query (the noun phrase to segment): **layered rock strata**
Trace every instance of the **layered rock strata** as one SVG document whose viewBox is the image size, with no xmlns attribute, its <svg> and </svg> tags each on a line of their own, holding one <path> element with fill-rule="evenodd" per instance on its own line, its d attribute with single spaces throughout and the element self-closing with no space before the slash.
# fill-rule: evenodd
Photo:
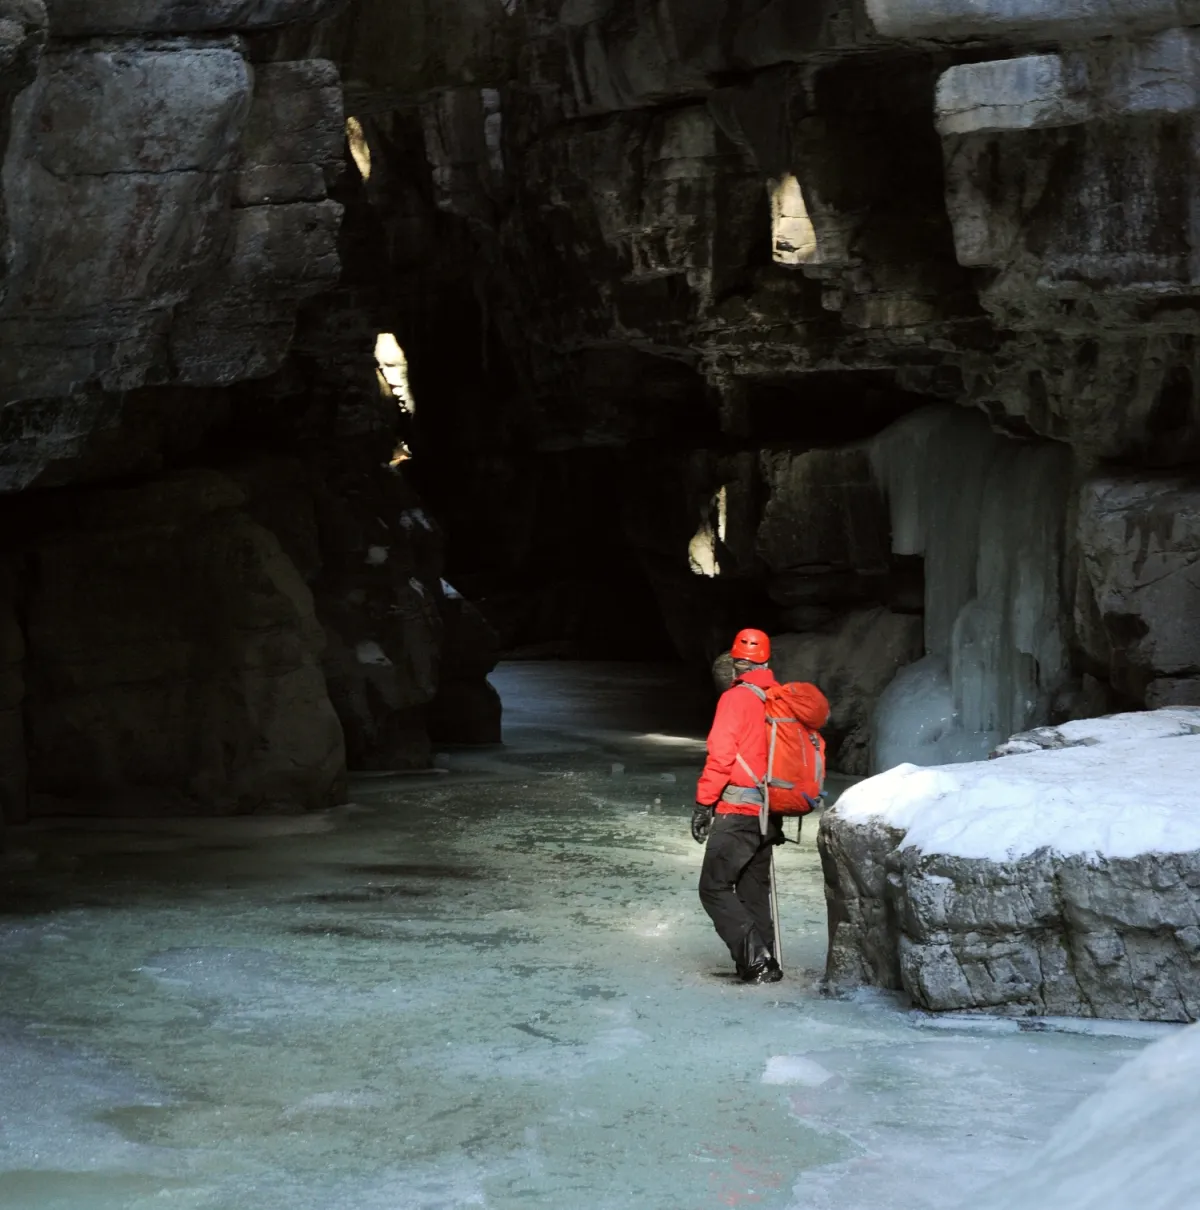
<svg viewBox="0 0 1200 1210">
<path fill-rule="evenodd" d="M 1012 730 L 1110 709 L 1197 701 L 1191 469 L 1200 457 L 1193 156 L 1198 70 L 1188 4 L 1049 0 L 826 0 L 812 4 L 575 0 L 321 3 L 317 0 L 122 0 L 111 5 L 5 0 L 0 5 L 0 136 L 5 137 L 3 297 L 0 301 L 1 483 L 11 491 L 153 477 L 185 464 L 262 463 L 281 450 L 322 535 L 308 562 L 276 507 L 271 527 L 311 586 L 328 640 L 322 662 L 353 758 L 379 767 L 421 760 L 444 634 L 462 622 L 443 589 L 437 530 L 403 526 L 415 483 L 451 538 L 448 580 L 476 598 L 507 646 L 547 637 L 585 655 L 680 653 L 703 665 L 748 621 L 788 638 L 794 673 L 846 687 L 830 751 L 856 773 L 899 752 L 925 760 L 972 753 Z M 976 435 L 915 449 L 908 479 L 882 451 L 938 408 L 976 417 Z M 374 389 L 370 347 L 389 332 L 406 352 L 417 412 L 401 418 Z M 446 683 L 475 683 L 473 706 L 450 709 L 494 735 L 494 707 L 477 679 L 490 643 L 471 639 L 473 653 Z M 402 434 L 418 456 L 396 474 L 382 471 Z M 256 520 L 276 492 L 270 474 L 245 507 Z M 950 484 L 958 465 L 973 467 L 981 490 Z"/>
<path fill-rule="evenodd" d="M 983 750 L 1013 729 L 1108 708 L 1198 700 L 1186 649 L 1197 599 L 1186 573 L 1171 577 L 1172 622 L 1143 578 L 1142 559 L 1187 565 L 1186 472 L 1173 527 L 1104 529 L 1093 513 L 1112 476 L 1156 499 L 1155 475 L 1193 466 L 1200 455 L 1191 148 L 1199 77 L 1187 6 L 1156 4 L 877 2 L 755 6 L 544 1 L 511 15 L 500 2 L 478 11 L 493 47 L 517 24 L 520 48 L 508 71 L 421 92 L 411 78 L 403 119 L 382 116 L 398 99 L 375 92 L 361 101 L 370 146 L 419 184 L 406 197 L 475 249 L 481 359 L 472 388 L 489 401 L 485 449 L 454 433 L 430 434 L 429 457 L 477 468 L 475 512 L 507 490 L 518 445 L 551 459 L 580 448 L 615 450 L 625 523 L 679 650 L 706 659 L 747 619 L 826 649 L 863 608 L 925 618 L 924 660 L 898 697 L 922 697 L 926 732 L 941 707 L 963 753 Z M 979 477 L 998 476 L 980 503 L 979 545 L 911 544 L 880 476 L 855 451 L 906 415 L 935 404 L 969 406 L 1008 439 Z M 1002 557 L 1008 588 L 988 579 L 991 537 L 1005 529 L 1037 527 L 1035 550 Z M 429 284 L 434 260 L 406 242 L 397 275 Z M 409 331 L 414 367 L 440 351 L 415 318 Z M 439 27 L 426 23 L 426 61 L 448 62 Z M 869 745 L 857 740 L 836 758 L 865 772 Z M 870 730 L 871 702 L 856 704 L 845 734 Z M 423 132 L 417 159 L 396 131 L 418 121 Z M 881 690 L 894 668 L 889 654 L 867 677 Z M 1172 631 L 1179 646 L 1146 639 L 1142 626 Z M 964 583 L 946 586 L 946 562 L 966 569 Z M 914 756 L 922 742 L 912 727 L 897 742 Z M 952 513 L 958 501 L 945 493 L 934 512 Z M 1038 560 L 1036 603 L 1025 589 Z"/>
<path fill-rule="evenodd" d="M 371 356 L 382 323 L 344 210 L 362 200 L 357 176 L 348 177 L 341 72 L 304 31 L 339 7 L 324 0 L 129 0 L 111 4 L 9 0 L 0 6 L 0 238 L 0 702 L 0 809 L 9 822 L 52 812 L 250 811 L 323 807 L 341 799 L 346 767 L 397 768 L 428 762 L 427 711 L 439 691 L 443 615 L 457 621 L 464 607 L 442 587 L 441 535 L 394 459 L 403 419 Z M 453 682 L 485 702 L 494 736 L 499 710 L 486 691 L 487 651 L 477 644 Z"/>
</svg>

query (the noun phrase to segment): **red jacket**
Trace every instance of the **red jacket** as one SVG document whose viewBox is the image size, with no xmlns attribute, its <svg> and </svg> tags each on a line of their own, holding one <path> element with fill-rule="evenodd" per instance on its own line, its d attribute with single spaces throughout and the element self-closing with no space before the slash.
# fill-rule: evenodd
<svg viewBox="0 0 1200 1210">
<path fill-rule="evenodd" d="M 760 781 L 765 775 L 768 757 L 768 743 L 764 704 L 755 693 L 738 686 L 737 681 L 720 697 L 707 743 L 707 760 L 696 790 L 696 802 L 705 805 L 717 804 L 717 812 L 758 816 L 760 807 L 752 804 L 738 804 L 718 801 L 727 784 L 752 788 L 756 783 L 736 759 L 740 752 Z M 778 683 L 770 669 L 753 669 L 737 679 L 767 689 Z"/>
</svg>

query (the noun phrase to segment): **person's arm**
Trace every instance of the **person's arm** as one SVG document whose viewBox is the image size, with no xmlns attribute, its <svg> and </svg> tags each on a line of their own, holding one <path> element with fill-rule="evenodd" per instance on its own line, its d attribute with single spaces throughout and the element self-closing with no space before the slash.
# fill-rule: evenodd
<svg viewBox="0 0 1200 1210">
<path fill-rule="evenodd" d="M 707 743 L 707 757 L 704 769 L 697 786 L 696 803 L 710 807 L 718 801 L 729 781 L 738 754 L 737 743 L 743 704 L 740 697 L 750 698 L 750 692 L 730 690 L 723 694 L 718 703 Z"/>
</svg>

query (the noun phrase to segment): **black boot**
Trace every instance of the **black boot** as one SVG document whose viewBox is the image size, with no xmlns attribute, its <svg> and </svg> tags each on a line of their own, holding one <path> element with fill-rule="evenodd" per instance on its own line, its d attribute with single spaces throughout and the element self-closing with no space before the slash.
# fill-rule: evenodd
<svg viewBox="0 0 1200 1210">
<path fill-rule="evenodd" d="M 747 936 L 743 952 L 744 960 L 736 965 L 738 974 L 742 981 L 749 984 L 775 983 L 782 979 L 782 971 L 769 948 L 756 931 L 752 930 Z"/>
<path fill-rule="evenodd" d="M 774 961 L 773 957 L 768 956 L 766 960 L 750 968 L 743 968 L 739 970 L 743 982 L 750 984 L 763 984 L 779 982 L 783 976 L 782 968 Z"/>
</svg>

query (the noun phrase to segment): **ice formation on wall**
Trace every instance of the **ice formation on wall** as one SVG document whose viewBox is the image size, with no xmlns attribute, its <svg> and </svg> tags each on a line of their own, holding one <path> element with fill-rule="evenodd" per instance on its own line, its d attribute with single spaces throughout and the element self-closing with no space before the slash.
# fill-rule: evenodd
<svg viewBox="0 0 1200 1210">
<path fill-rule="evenodd" d="M 1011 734 L 1046 721 L 1051 700 L 1066 679 L 1068 662 L 1062 566 L 1064 534 L 1071 468 L 1067 447 L 1014 440 L 994 433 L 981 413 L 947 407 L 923 409 L 890 427 L 870 444 L 872 467 L 889 504 L 894 554 L 924 557 L 926 658 L 902 670 L 878 701 L 873 724 L 872 767 L 878 771 L 906 761 L 924 765 L 981 758 Z"/>
</svg>

